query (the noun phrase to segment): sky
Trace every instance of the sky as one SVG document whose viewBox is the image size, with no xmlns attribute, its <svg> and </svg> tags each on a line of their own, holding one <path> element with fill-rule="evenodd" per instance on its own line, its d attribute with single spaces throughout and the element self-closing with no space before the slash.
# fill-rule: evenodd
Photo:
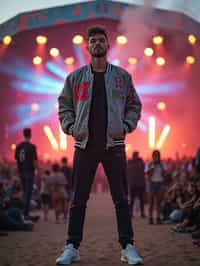
<svg viewBox="0 0 200 266">
<path fill-rule="evenodd" d="M 74 3 L 87 2 L 84 0 L 36 0 L 38 1 L 32 0 L 0 0 L 1 7 L 0 10 L 0 24 L 1 24 L 14 16 L 24 12 L 41 9 L 69 4 Z M 122 2 L 136 4 L 141 5 L 146 4 L 151 5 L 158 8 L 163 9 L 171 10 L 184 13 L 189 16 L 200 22 L 200 0 L 112 0 L 118 2 Z M 94 0 L 87 0 L 88 2 Z"/>
</svg>

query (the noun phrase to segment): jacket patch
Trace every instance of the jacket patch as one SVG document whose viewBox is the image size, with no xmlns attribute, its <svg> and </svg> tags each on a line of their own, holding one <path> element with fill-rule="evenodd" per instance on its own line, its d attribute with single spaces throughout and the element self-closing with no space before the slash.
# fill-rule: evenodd
<svg viewBox="0 0 200 266">
<path fill-rule="evenodd" d="M 118 89 L 122 89 L 122 78 L 120 76 L 116 76 L 114 77 L 115 83 L 115 87 Z"/>
<path fill-rule="evenodd" d="M 73 88 L 74 93 L 76 100 L 83 100 L 88 98 L 88 94 L 89 82 L 81 82 L 79 88 L 77 84 L 74 85 Z"/>
</svg>

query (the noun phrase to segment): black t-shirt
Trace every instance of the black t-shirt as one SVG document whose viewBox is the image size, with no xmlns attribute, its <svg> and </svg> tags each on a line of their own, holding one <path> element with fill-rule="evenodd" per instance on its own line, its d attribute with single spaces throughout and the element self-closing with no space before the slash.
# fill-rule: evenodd
<svg viewBox="0 0 200 266">
<path fill-rule="evenodd" d="M 31 144 L 30 142 L 24 141 L 17 145 L 15 153 L 15 158 L 17 161 L 18 168 L 19 172 L 34 172 L 34 161 L 38 160 L 37 159 L 37 153 L 35 145 Z"/>
<path fill-rule="evenodd" d="M 89 138 L 87 147 L 91 149 L 100 150 L 104 149 L 106 146 L 106 142 L 107 120 L 107 107 L 106 92 L 105 87 L 104 72 L 93 72 L 94 74 L 94 81 L 93 86 L 92 99 L 90 113 L 88 125 L 89 131 Z"/>
<path fill-rule="evenodd" d="M 145 182 L 144 171 L 145 165 L 142 159 L 140 158 L 136 159 L 133 159 L 129 161 L 128 160 L 127 169 L 127 173 L 129 186 L 132 188 L 145 187 Z"/>
</svg>

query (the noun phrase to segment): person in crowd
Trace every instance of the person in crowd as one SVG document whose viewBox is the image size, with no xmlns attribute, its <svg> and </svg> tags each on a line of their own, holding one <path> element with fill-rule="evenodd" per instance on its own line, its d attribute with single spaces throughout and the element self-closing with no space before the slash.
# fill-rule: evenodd
<svg viewBox="0 0 200 266">
<path fill-rule="evenodd" d="M 61 173 L 62 171 L 66 179 L 67 184 L 66 187 L 69 197 L 69 201 L 71 199 L 72 195 L 72 170 L 68 163 L 68 161 L 67 157 L 63 157 L 61 160 Z"/>
<path fill-rule="evenodd" d="M 59 223 L 59 218 L 62 213 L 66 222 L 67 218 L 68 202 L 68 196 L 66 188 L 67 184 L 67 181 L 63 173 L 61 172 L 59 164 L 56 163 L 52 165 L 52 172 L 49 178 L 49 182 L 50 186 L 53 204 L 53 206 L 55 213 L 55 217 L 56 223 Z"/>
<path fill-rule="evenodd" d="M 24 220 L 24 219 L 20 211 L 20 209 L 12 207 L 10 198 L 6 194 L 6 192 L 2 181 L 0 181 L 0 231 L 32 231 L 33 227 L 33 225 L 32 221 L 28 220 Z"/>
<path fill-rule="evenodd" d="M 19 178 L 18 177 L 14 177 L 13 180 L 12 190 L 11 197 L 11 204 L 12 206 L 21 210 L 23 210 L 24 206 L 23 197 L 23 193 L 21 183 Z"/>
<path fill-rule="evenodd" d="M 40 193 L 41 199 L 42 209 L 43 211 L 44 221 L 48 221 L 48 218 L 49 208 L 51 204 L 51 199 L 50 182 L 50 172 L 49 170 L 45 170 L 43 175 L 41 177 Z"/>
<path fill-rule="evenodd" d="M 28 220 L 30 220 L 31 217 L 29 215 L 30 208 L 30 204 L 32 193 L 34 181 L 34 177 L 35 171 L 37 164 L 37 150 L 35 145 L 30 142 L 32 135 L 31 129 L 30 128 L 26 128 L 23 130 L 24 140 L 17 145 L 15 152 L 15 158 L 17 162 L 18 170 L 21 181 L 24 194 L 24 218 Z"/>
<path fill-rule="evenodd" d="M 154 205 L 156 208 L 156 223 L 159 224 L 161 223 L 160 214 L 161 214 L 161 210 L 160 210 L 164 192 L 165 192 L 165 185 L 164 178 L 166 169 L 166 165 L 161 160 L 161 158 L 160 151 L 156 150 L 154 150 L 152 154 L 152 158 L 153 160 L 146 165 L 146 169 L 145 169 L 147 177 L 148 183 L 148 188 L 147 186 L 149 197 L 149 224 L 153 224 L 154 222 L 153 215 Z"/>
<path fill-rule="evenodd" d="M 200 229 L 199 219 L 200 211 L 200 180 L 198 180 L 195 185 L 195 191 L 193 194 L 192 198 L 184 204 L 184 208 L 182 210 L 182 222 L 178 224 L 174 227 L 172 229 L 177 232 L 183 233 L 186 232 L 190 232 Z"/>
<path fill-rule="evenodd" d="M 127 169 L 128 173 L 127 175 L 128 177 L 129 196 L 130 202 L 130 212 L 132 217 L 134 216 L 133 211 L 135 198 L 138 197 L 138 198 L 140 202 L 140 207 L 141 217 L 144 218 L 145 216 L 144 209 L 144 205 L 145 185 L 145 173 L 144 175 L 145 164 L 143 160 L 139 157 L 139 153 L 140 152 L 137 151 L 133 152 L 132 159 L 128 161 Z"/>
</svg>

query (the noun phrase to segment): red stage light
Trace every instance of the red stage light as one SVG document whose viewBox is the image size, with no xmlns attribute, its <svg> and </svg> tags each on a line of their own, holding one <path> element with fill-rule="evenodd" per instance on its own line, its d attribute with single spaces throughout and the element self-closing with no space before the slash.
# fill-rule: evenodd
<svg viewBox="0 0 200 266">
<path fill-rule="evenodd" d="M 159 36 L 154 36 L 152 40 L 155 45 L 159 45 L 162 44 L 164 39 L 162 38 L 164 37 L 157 35 Z"/>
<path fill-rule="evenodd" d="M 157 65 L 161 66 L 165 65 L 166 62 L 164 58 L 162 57 L 157 57 L 156 60 Z"/>
<path fill-rule="evenodd" d="M 166 104 L 163 102 L 158 102 L 157 107 L 157 108 L 162 111 L 166 109 Z"/>
<path fill-rule="evenodd" d="M 3 44 L 8 46 L 12 41 L 12 37 L 9 35 L 7 35 L 3 37 Z"/>
<path fill-rule="evenodd" d="M 127 37 L 123 35 L 121 35 L 117 37 L 116 40 L 118 44 L 123 45 L 127 43 L 128 41 Z"/>
<path fill-rule="evenodd" d="M 65 64 L 69 65 L 73 64 L 75 60 L 74 59 L 73 57 L 69 57 L 65 58 Z"/>
<path fill-rule="evenodd" d="M 38 56 L 37 56 L 33 58 L 33 63 L 34 65 L 38 65 L 42 63 L 42 58 Z"/>
<path fill-rule="evenodd" d="M 153 55 L 154 54 L 154 50 L 153 49 L 148 47 L 149 48 L 145 48 L 144 50 L 144 54 L 149 57 Z"/>
<path fill-rule="evenodd" d="M 83 36 L 81 35 L 75 35 L 72 40 L 73 43 L 75 44 L 79 44 L 83 43 Z"/>
<path fill-rule="evenodd" d="M 192 56 L 187 56 L 186 58 L 186 62 L 189 64 L 194 64 L 195 62 L 195 58 Z"/>
<path fill-rule="evenodd" d="M 11 150 L 13 150 L 13 152 L 16 148 L 16 144 L 11 144 L 10 148 L 11 146 Z"/>
<path fill-rule="evenodd" d="M 40 44 L 40 45 L 48 43 L 47 42 L 47 37 L 42 35 L 38 35 L 36 38 L 36 43 Z"/>
<path fill-rule="evenodd" d="M 196 42 L 196 37 L 194 35 L 190 34 L 188 37 L 188 40 L 190 44 L 194 45 Z"/>
<path fill-rule="evenodd" d="M 55 48 L 51 48 L 49 52 L 52 57 L 56 57 L 59 56 L 60 53 L 59 49 Z"/>
<path fill-rule="evenodd" d="M 134 65 L 137 63 L 137 58 L 135 57 L 129 57 L 128 59 L 128 63 Z"/>
</svg>

